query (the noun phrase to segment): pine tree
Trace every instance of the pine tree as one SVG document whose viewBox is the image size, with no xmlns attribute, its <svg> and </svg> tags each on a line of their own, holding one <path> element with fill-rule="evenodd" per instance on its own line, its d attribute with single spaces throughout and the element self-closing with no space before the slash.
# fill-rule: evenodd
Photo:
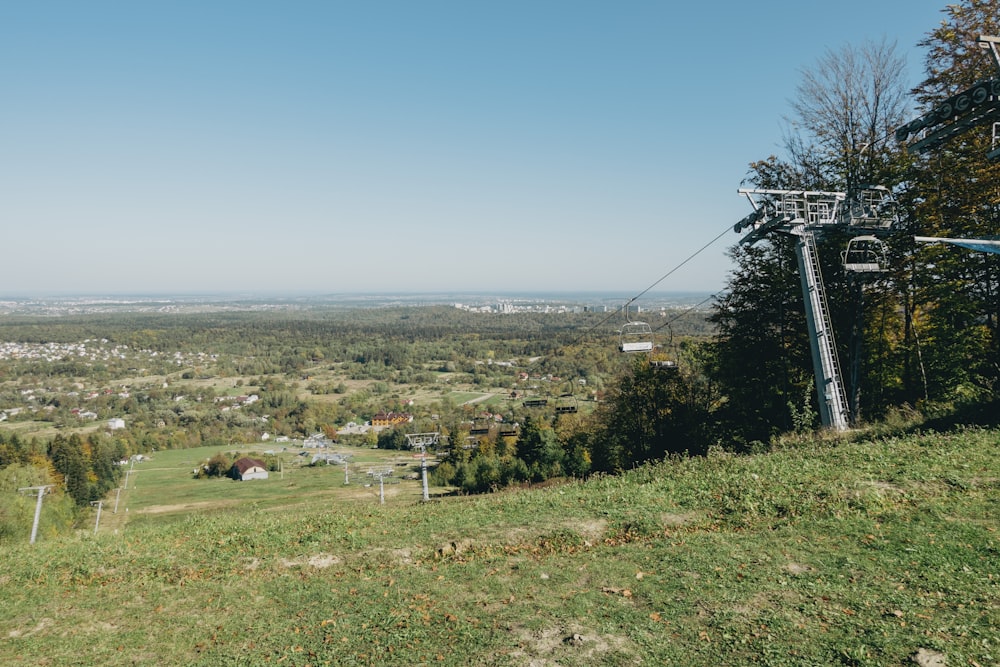
<svg viewBox="0 0 1000 667">
<path fill-rule="evenodd" d="M 79 435 L 74 434 L 67 438 L 59 433 L 50 444 L 48 455 L 55 469 L 63 478 L 67 492 L 78 506 L 85 506 L 91 501 L 91 493 L 87 467 L 83 453 L 83 444 Z"/>
</svg>

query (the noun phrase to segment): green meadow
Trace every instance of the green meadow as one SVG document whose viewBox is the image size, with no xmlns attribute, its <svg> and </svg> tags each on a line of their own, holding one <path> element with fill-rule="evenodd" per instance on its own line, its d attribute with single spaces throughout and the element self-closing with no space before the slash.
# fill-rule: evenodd
<svg viewBox="0 0 1000 667">
<path fill-rule="evenodd" d="M 353 447 L 342 447 L 331 449 L 306 449 L 258 444 L 249 446 L 211 447 L 153 452 L 148 459 L 130 467 L 128 487 L 119 498 L 119 511 L 126 508 L 130 521 L 152 521 L 151 516 L 185 514 L 194 509 L 209 512 L 230 508 L 268 508 L 292 504 L 308 508 L 314 505 L 319 509 L 331 502 L 351 499 L 379 501 L 379 484 L 368 472 L 390 470 L 394 473 L 385 479 L 383 497 L 413 500 L 422 499 L 422 486 L 418 480 L 403 480 L 404 476 L 416 477 L 420 471 L 420 460 L 411 452 L 393 452 Z M 226 479 L 196 479 L 194 471 L 215 454 L 225 453 L 231 456 L 236 452 L 261 459 L 266 452 L 280 460 L 280 469 L 269 473 L 269 479 L 243 482 Z M 310 464 L 315 454 L 340 454 L 348 460 L 347 471 L 344 465 Z"/>
<path fill-rule="evenodd" d="M 787 445 L 769 453 L 741 457 L 721 453 L 642 466 L 624 474 L 473 497 L 436 495 L 427 503 L 415 478 L 386 486 L 384 505 L 364 468 L 393 465 L 402 477 L 419 469 L 411 454 L 356 450 L 348 485 L 342 468 L 299 466 L 288 451 L 282 473 L 254 482 L 192 479 L 192 469 L 216 450 L 164 451 L 135 466 L 118 513 L 74 537 L 9 546 L 0 573 L 0 665 L 795 665 L 991 665 L 1000 662 L 1000 433 L 988 429 L 942 434 Z"/>
</svg>

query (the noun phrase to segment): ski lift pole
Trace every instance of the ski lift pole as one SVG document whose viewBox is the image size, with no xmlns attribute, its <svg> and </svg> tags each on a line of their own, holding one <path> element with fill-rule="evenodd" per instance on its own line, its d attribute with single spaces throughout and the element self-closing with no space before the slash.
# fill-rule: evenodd
<svg viewBox="0 0 1000 667">
<path fill-rule="evenodd" d="M 422 494 L 422 497 L 425 502 L 429 500 L 428 472 L 425 453 L 423 453 L 421 457 Z"/>
<path fill-rule="evenodd" d="M 94 534 L 97 535 L 101 515 L 103 504 L 103 499 L 98 501 L 92 501 L 90 504 L 97 507 L 97 511 L 94 530 Z"/>
<path fill-rule="evenodd" d="M 129 477 L 132 472 L 134 468 L 135 461 L 134 454 L 131 458 L 131 463 L 129 468 L 126 472 L 125 480 L 122 486 L 126 489 L 128 488 L 128 483 Z"/>
<path fill-rule="evenodd" d="M 33 523 L 29 543 L 34 544 L 36 540 L 39 523 L 43 497 L 48 489 L 54 485 L 44 485 L 40 486 L 19 488 L 19 492 L 33 491 L 37 493 L 37 500 Z"/>
</svg>

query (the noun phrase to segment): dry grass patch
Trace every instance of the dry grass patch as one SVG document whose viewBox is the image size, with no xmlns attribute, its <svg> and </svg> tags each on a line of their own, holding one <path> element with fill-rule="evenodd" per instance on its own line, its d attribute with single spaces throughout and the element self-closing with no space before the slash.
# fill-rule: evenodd
<svg viewBox="0 0 1000 667">
<path fill-rule="evenodd" d="M 523 627 L 514 627 L 509 629 L 519 646 L 507 656 L 513 660 L 512 664 L 524 665 L 528 667 L 545 667 L 569 664 L 642 664 L 643 660 L 631 641 L 627 637 L 600 633 L 594 629 L 576 625 L 538 629 L 531 629 Z"/>
</svg>

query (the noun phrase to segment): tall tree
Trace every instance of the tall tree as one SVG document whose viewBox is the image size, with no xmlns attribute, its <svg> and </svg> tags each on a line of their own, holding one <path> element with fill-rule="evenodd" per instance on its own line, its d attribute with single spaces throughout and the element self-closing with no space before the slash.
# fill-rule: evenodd
<svg viewBox="0 0 1000 667">
<path fill-rule="evenodd" d="M 88 477 L 88 467 L 83 451 L 83 444 L 79 434 L 73 434 L 68 438 L 58 433 L 51 443 L 49 449 L 49 457 L 56 471 L 62 475 L 65 483 L 67 492 L 79 506 L 85 506 L 91 499 L 90 485 Z"/>
<path fill-rule="evenodd" d="M 596 432 L 592 439 L 592 466 L 595 471 L 617 472 L 647 461 L 660 459 L 673 454 L 705 454 L 710 443 L 714 416 L 710 413 L 715 396 L 699 369 L 689 367 L 670 370 L 655 369 L 644 359 L 637 359 L 629 372 L 623 375 L 609 393 L 607 401 L 601 405 Z"/>
<path fill-rule="evenodd" d="M 920 246 L 916 251 L 910 299 L 912 306 L 909 331 L 915 343 L 921 341 L 921 360 L 927 379 L 923 389 L 929 398 L 951 403 L 988 396 L 1000 378 L 1000 337 L 997 330 L 1000 317 L 1000 257 L 950 247 Z M 985 156 L 994 141 L 991 126 L 974 127 L 919 157 L 908 175 L 911 204 L 914 212 L 913 234 L 932 236 L 973 237 L 994 236 L 1000 228 L 1000 164 L 987 162 Z M 945 20 L 920 43 L 927 49 L 924 80 L 912 91 L 925 112 L 933 109 L 944 99 L 966 89 L 983 78 L 1000 78 L 1000 73 L 987 52 L 977 47 L 976 38 L 981 34 L 1000 35 L 1000 0 L 963 0 L 944 8 Z"/>
<path fill-rule="evenodd" d="M 787 119 L 789 131 L 785 142 L 791 161 L 815 184 L 829 190 L 855 191 L 861 186 L 897 182 L 899 169 L 898 150 L 886 140 L 904 119 L 907 110 L 905 64 L 894 44 L 883 40 L 879 42 L 868 41 L 857 47 L 847 46 L 838 51 L 828 51 L 813 67 L 804 70 L 791 105 L 794 115 Z M 801 187 L 813 187 L 808 181 Z"/>
<path fill-rule="evenodd" d="M 778 236 L 772 242 L 734 249 L 731 254 L 736 266 L 729 279 L 729 288 L 716 304 L 713 319 L 719 329 L 711 350 L 711 374 L 727 399 L 720 411 L 720 417 L 741 447 L 755 441 L 766 441 L 779 432 L 793 429 L 792 411 L 803 397 L 811 397 L 811 362 L 801 293 L 791 238 Z"/>
</svg>

